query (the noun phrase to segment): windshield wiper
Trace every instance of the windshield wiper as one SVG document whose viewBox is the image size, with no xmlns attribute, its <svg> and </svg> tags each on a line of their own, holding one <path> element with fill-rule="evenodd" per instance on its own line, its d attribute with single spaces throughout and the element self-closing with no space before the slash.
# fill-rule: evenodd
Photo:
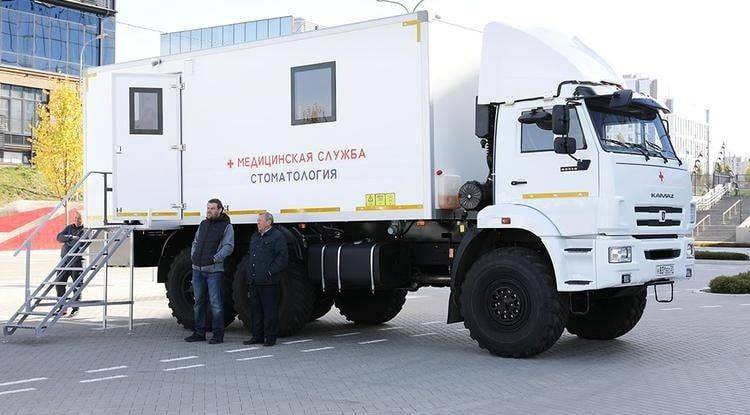
<svg viewBox="0 0 750 415">
<path fill-rule="evenodd" d="M 619 145 L 626 148 L 631 149 L 635 149 L 639 151 L 645 157 L 646 161 L 650 160 L 650 156 L 644 147 L 635 145 L 630 143 L 624 142 L 617 140 L 606 138 L 601 138 L 601 140 L 607 142 Z"/>
<path fill-rule="evenodd" d="M 680 158 L 677 156 L 676 151 L 673 151 L 674 156 L 678 162 L 679 167 L 680 166 L 683 164 Z M 664 138 L 666 136 L 669 141 L 669 136 L 665 134 L 660 136 L 660 140 Z M 654 143 L 649 143 L 652 144 Z"/>
<path fill-rule="evenodd" d="M 656 151 L 659 156 L 663 159 L 665 164 L 669 163 L 668 162 L 668 158 L 663 154 L 663 148 L 647 140 L 643 141 L 650 147 Z"/>
</svg>

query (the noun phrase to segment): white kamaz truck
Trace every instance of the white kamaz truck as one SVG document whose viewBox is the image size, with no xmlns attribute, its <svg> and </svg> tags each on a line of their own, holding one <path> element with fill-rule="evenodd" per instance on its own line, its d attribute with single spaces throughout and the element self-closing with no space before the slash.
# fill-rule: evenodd
<svg viewBox="0 0 750 415">
<path fill-rule="evenodd" d="M 236 247 L 226 274 L 226 325 L 238 317 L 248 324 L 244 259 L 258 212 L 270 211 L 287 239 L 292 260 L 282 283 L 281 332 L 288 336 L 336 306 L 344 317 L 358 324 L 381 324 L 397 316 L 408 292 L 427 286 L 450 287 L 447 323 L 462 321 L 480 346 L 499 356 L 522 357 L 541 353 L 553 345 L 565 330 L 586 339 L 613 339 L 630 331 L 642 317 L 649 285 L 668 285 L 691 276 L 695 258 L 691 232 L 695 219 L 688 171 L 671 146 L 664 105 L 619 86 L 617 75 L 604 60 L 577 39 L 543 31 L 524 32 L 499 23 L 489 24 L 482 33 L 444 23 L 421 12 L 261 41 L 94 68 L 86 73 L 85 118 L 85 170 L 112 173 L 104 184 L 92 176 L 85 186 L 87 224 L 123 223 L 136 226 L 130 241 L 136 267 L 156 267 L 176 320 L 189 329 L 193 324 L 189 248 L 209 198 L 221 198 L 235 227 Z"/>
</svg>

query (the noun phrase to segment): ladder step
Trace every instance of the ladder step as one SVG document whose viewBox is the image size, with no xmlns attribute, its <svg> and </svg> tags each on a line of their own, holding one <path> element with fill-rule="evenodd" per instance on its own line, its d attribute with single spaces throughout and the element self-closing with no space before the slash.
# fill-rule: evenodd
<svg viewBox="0 0 750 415">
<path fill-rule="evenodd" d="M 56 282 L 45 282 L 41 284 L 43 285 L 62 286 L 74 285 L 76 283 L 72 282 L 60 282 L 54 281 Z"/>
<path fill-rule="evenodd" d="M 81 242 L 105 242 L 109 240 L 110 239 L 102 238 L 104 239 L 97 238 L 95 239 L 80 239 Z M 119 241 L 119 239 L 115 239 L 115 241 Z"/>
<path fill-rule="evenodd" d="M 55 270 L 60 271 L 82 271 L 88 268 L 89 267 L 56 267 Z"/>
<path fill-rule="evenodd" d="M 19 312 L 18 314 L 33 316 L 46 316 L 55 313 L 49 312 Z"/>
<path fill-rule="evenodd" d="M 44 296 L 38 297 L 38 296 L 36 297 L 30 297 L 30 299 L 41 300 L 59 300 L 59 297 L 52 297 Z"/>
<path fill-rule="evenodd" d="M 65 255 L 69 257 L 82 257 L 88 254 L 84 253 L 69 253 Z"/>
<path fill-rule="evenodd" d="M 35 330 L 38 328 L 35 326 L 18 325 L 14 325 L 10 324 L 12 325 L 8 325 L 4 326 L 7 328 L 26 329 Z M 43 327 L 41 328 L 47 328 L 45 327 L 47 326 Z"/>
</svg>

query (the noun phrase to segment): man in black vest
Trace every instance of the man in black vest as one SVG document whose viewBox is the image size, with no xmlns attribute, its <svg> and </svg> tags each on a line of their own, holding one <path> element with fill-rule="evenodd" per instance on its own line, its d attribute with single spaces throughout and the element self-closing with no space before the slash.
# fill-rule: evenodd
<svg viewBox="0 0 750 415">
<path fill-rule="evenodd" d="M 264 343 L 264 346 L 271 346 L 275 344 L 279 329 L 279 307 L 281 292 L 280 285 L 283 271 L 286 267 L 288 262 L 288 254 L 286 240 L 281 231 L 273 227 L 273 216 L 269 213 L 260 213 L 257 220 L 258 232 L 252 235 L 249 253 L 250 260 L 248 264 L 249 268 L 247 273 L 249 289 L 249 297 L 252 317 L 251 332 L 252 336 L 250 340 L 242 342 L 247 345 L 259 343 Z"/>
<path fill-rule="evenodd" d="M 208 200 L 206 219 L 201 222 L 191 247 L 192 270 L 192 284 L 195 298 L 194 313 L 194 330 L 191 336 L 184 339 L 188 342 L 205 341 L 206 297 L 207 290 L 212 314 L 212 326 L 213 336 L 209 343 L 214 344 L 223 343 L 224 328 L 222 287 L 224 275 L 224 261 L 234 250 L 234 234 L 230 219 L 224 212 L 224 208 L 220 200 L 215 199 Z"/>
</svg>

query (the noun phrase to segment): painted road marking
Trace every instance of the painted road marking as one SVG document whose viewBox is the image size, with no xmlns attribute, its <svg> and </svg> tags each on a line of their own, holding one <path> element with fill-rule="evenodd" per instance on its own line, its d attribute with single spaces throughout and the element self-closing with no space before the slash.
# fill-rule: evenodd
<svg viewBox="0 0 750 415">
<path fill-rule="evenodd" d="M 260 356 L 256 356 L 252 357 L 241 358 L 235 359 L 238 361 L 245 361 L 261 359 L 273 357 L 275 355 L 264 355 Z"/>
<path fill-rule="evenodd" d="M 100 369 L 86 370 L 85 373 L 96 373 L 108 371 L 118 370 L 128 368 L 128 366 L 114 366 L 116 367 L 102 368 Z"/>
<path fill-rule="evenodd" d="M 422 325 L 429 325 L 443 323 L 442 321 L 429 321 L 431 322 L 427 322 L 419 323 Z"/>
<path fill-rule="evenodd" d="M 700 308 L 720 308 L 724 306 L 719 305 L 712 305 L 710 306 L 700 306 Z"/>
<path fill-rule="evenodd" d="M 194 368 L 203 367 L 206 365 L 204 364 L 195 364 L 197 365 L 184 366 L 180 367 L 170 368 L 163 369 L 163 371 L 172 371 L 188 369 Z"/>
<path fill-rule="evenodd" d="M 309 342 L 313 340 L 314 339 L 301 339 L 303 340 L 299 340 L 283 342 L 282 344 L 287 345 L 302 343 Z"/>
<path fill-rule="evenodd" d="M 102 327 L 92 328 L 91 330 L 101 331 L 106 330 L 116 329 L 123 328 L 129 328 L 129 326 L 127 325 L 110 325 L 106 328 Z M 132 325 L 134 326 L 133 327 L 149 325 L 152 323 L 136 323 Z"/>
<path fill-rule="evenodd" d="M 259 348 L 257 347 L 247 347 L 249 348 L 244 348 L 229 350 L 224 351 L 227 353 L 236 353 L 240 352 L 257 350 Z"/>
<path fill-rule="evenodd" d="M 79 383 L 89 383 L 102 381 L 109 380 L 124 378 L 129 377 L 126 375 L 117 375 L 113 376 L 105 377 L 93 379 L 88 379 L 79 381 Z"/>
<path fill-rule="evenodd" d="M 438 334 L 435 332 L 431 332 L 427 333 L 417 334 L 410 336 L 413 337 L 417 337 L 428 336 Z"/>
<path fill-rule="evenodd" d="M 334 349 L 334 347 L 329 346 L 327 347 L 326 347 L 310 349 L 301 350 L 301 352 L 306 353 L 311 352 L 322 351 L 327 350 Z"/>
<path fill-rule="evenodd" d="M 34 378 L 21 380 L 2 383 L 0 383 L 0 387 L 14 385 L 33 382 L 47 380 L 49 379 L 45 377 L 41 377 L 39 378 Z"/>
<path fill-rule="evenodd" d="M 411 296 L 407 295 L 406 298 L 407 299 L 415 299 L 428 298 L 431 296 L 423 295 L 417 295 Z"/>
<path fill-rule="evenodd" d="M 360 342 L 357 344 L 363 345 L 376 343 L 383 342 L 387 341 L 387 339 L 378 339 L 376 340 L 366 341 Z"/>
<path fill-rule="evenodd" d="M 356 335 L 360 334 L 360 332 L 352 332 L 350 333 L 345 333 L 341 334 L 333 335 L 333 337 L 344 337 Z"/>
<path fill-rule="evenodd" d="M 181 357 L 177 358 L 165 359 L 160 360 L 160 362 L 165 363 L 178 361 L 194 359 L 198 358 L 198 356 L 188 356 L 186 357 Z"/>
<path fill-rule="evenodd" d="M 740 306 L 750 306 L 750 303 L 746 304 L 740 304 Z"/>
<path fill-rule="evenodd" d="M 386 331 L 391 330 L 402 329 L 405 327 L 396 326 L 394 327 L 388 327 L 379 329 L 379 331 Z"/>
<path fill-rule="evenodd" d="M 0 395 L 12 394 L 30 391 L 34 391 L 37 389 L 35 388 L 23 388 L 25 389 L 21 389 L 6 391 L 0 392 Z"/>
<path fill-rule="evenodd" d="M 470 331 L 468 330 L 470 329 L 465 328 L 460 328 L 455 330 L 458 332 Z"/>
<path fill-rule="evenodd" d="M 659 310 L 663 311 L 670 311 L 683 310 L 683 308 L 663 308 Z"/>
</svg>

